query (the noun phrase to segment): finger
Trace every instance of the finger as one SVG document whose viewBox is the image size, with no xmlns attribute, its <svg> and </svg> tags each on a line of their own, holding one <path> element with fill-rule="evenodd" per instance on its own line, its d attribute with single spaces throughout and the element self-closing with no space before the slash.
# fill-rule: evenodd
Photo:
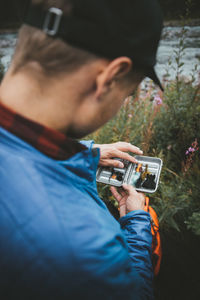
<svg viewBox="0 0 200 300">
<path fill-rule="evenodd" d="M 145 203 L 146 197 L 144 193 L 138 192 L 133 188 L 133 186 L 125 184 L 122 185 L 122 186 L 127 193 L 131 196 L 135 196 L 133 197 L 139 196 L 139 197 L 143 204 Z"/>
<path fill-rule="evenodd" d="M 124 164 L 121 162 L 117 160 L 113 159 L 102 159 L 99 161 L 99 165 L 103 166 L 107 166 L 119 168 L 124 168 Z"/>
<path fill-rule="evenodd" d="M 111 192 L 115 199 L 119 202 L 121 202 L 119 201 L 123 198 L 122 197 L 118 192 L 116 188 L 112 186 L 110 189 Z"/>
<path fill-rule="evenodd" d="M 121 186 L 119 189 L 118 187 L 118 190 L 120 193 L 122 197 L 128 196 L 127 195 L 127 194 Z"/>
<path fill-rule="evenodd" d="M 125 191 L 130 195 L 136 195 L 137 193 L 137 192 L 133 187 L 133 186 L 125 184 L 122 185 L 122 186 Z"/>
<path fill-rule="evenodd" d="M 138 161 L 132 156 L 127 153 L 121 151 L 116 149 L 117 150 L 114 150 L 112 154 L 116 157 L 119 158 L 130 161 L 130 162 L 134 163 L 138 163 Z"/>
<path fill-rule="evenodd" d="M 135 146 L 130 143 L 124 142 L 118 142 L 116 143 L 117 148 L 122 151 L 131 152 L 137 154 L 141 154 L 139 155 L 143 154 L 143 152 L 139 147 Z"/>
</svg>

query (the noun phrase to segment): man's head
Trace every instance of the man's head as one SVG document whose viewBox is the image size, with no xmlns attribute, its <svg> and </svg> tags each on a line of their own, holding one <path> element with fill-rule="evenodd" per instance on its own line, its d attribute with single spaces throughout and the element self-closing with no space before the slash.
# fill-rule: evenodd
<svg viewBox="0 0 200 300">
<path fill-rule="evenodd" d="M 158 8 L 153 0 L 126 0 L 122 2 L 117 0 L 84 0 L 32 0 L 33 6 L 30 11 L 25 25 L 20 30 L 18 43 L 11 68 L 12 77 L 18 74 L 25 74 L 39 84 L 44 95 L 45 91 L 52 96 L 56 92 L 54 102 L 49 101 L 49 108 L 46 114 L 50 113 L 53 103 L 57 106 L 57 117 L 63 122 L 51 122 L 46 124 L 64 132 L 73 137 L 81 137 L 96 129 L 102 125 L 116 113 L 125 98 L 132 93 L 144 76 L 152 73 L 157 48 L 161 30 L 161 21 Z M 67 119 L 65 127 L 64 110 L 72 112 L 65 115 Z M 144 6 L 151 2 L 151 12 Z M 56 114 L 51 113 L 51 119 L 56 118 Z M 153 21 L 157 14 L 158 21 Z M 155 28 L 158 22 L 160 28 Z M 59 117 L 62 111 L 63 116 Z M 67 98 L 73 95 L 71 99 Z"/>
</svg>

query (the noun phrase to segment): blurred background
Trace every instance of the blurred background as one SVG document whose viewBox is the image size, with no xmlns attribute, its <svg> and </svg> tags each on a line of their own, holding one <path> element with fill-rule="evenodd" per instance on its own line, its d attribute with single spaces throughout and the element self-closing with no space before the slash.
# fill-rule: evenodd
<svg viewBox="0 0 200 300">
<path fill-rule="evenodd" d="M 186 76 L 192 72 L 194 63 L 194 65 L 199 63 L 200 53 L 200 0 L 158 0 L 162 8 L 164 14 L 165 24 L 160 45 L 158 52 L 157 59 L 158 63 L 156 68 L 160 77 L 164 77 L 166 74 L 166 65 L 168 69 L 168 77 L 172 78 L 176 75 L 173 66 L 175 62 L 175 58 L 173 54 L 174 50 L 178 50 L 179 37 L 182 35 L 182 30 L 183 22 L 187 27 L 187 31 L 185 34 L 184 46 L 185 50 L 182 57 L 184 64 L 182 67 L 182 74 Z M 5 71 L 8 67 L 14 48 L 16 41 L 16 31 L 23 22 L 23 20 L 28 8 L 30 0 L 20 0 L 16 1 L 12 0 L 0 0 L 0 56 L 1 70 Z"/>
<path fill-rule="evenodd" d="M 17 0 L 19 1 L 13 0 L 1 0 L 0 3 L 0 28 L 13 28 L 11 29 L 18 27 L 22 21 L 24 14 L 25 14 L 29 4 L 29 0 Z M 181 15 L 183 15 L 185 12 L 187 5 L 185 1 L 183 0 L 159 0 L 160 3 L 163 10 L 164 14 L 166 20 L 179 19 Z M 194 1 L 189 1 L 191 4 L 191 8 L 190 12 L 192 18 L 200 18 L 199 12 L 200 10 L 200 1 L 196 0 Z"/>
<path fill-rule="evenodd" d="M 156 300 L 196 300 L 200 299 L 199 271 L 200 267 L 200 154 L 199 146 L 200 142 L 200 0 L 159 0 L 164 13 L 165 22 L 157 57 L 158 62 L 156 68 L 165 88 L 165 92 L 161 93 L 150 80 L 145 79 L 133 97 L 126 100 L 118 115 L 103 127 L 91 135 L 86 139 L 94 139 L 96 143 L 112 143 L 120 140 L 132 143 L 142 148 L 145 155 L 160 157 L 164 162 L 158 191 L 150 196 L 150 200 L 159 217 L 162 242 L 163 256 L 160 273 L 155 280 L 155 288 Z M 17 30 L 22 23 L 29 4 L 29 0 L 0 0 L 0 81 L 8 67 L 17 41 Z M 100 196 L 115 211 L 116 204 L 107 187 L 99 184 L 98 188 Z"/>
</svg>

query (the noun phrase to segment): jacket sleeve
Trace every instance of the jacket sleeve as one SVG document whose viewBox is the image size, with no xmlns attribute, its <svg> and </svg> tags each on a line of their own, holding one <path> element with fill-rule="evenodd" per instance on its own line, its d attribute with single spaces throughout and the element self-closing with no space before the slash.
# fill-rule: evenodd
<svg viewBox="0 0 200 300">
<path fill-rule="evenodd" d="M 134 268 L 136 268 L 139 274 L 144 280 L 144 288 L 143 292 L 145 291 L 146 295 L 148 295 L 147 299 L 153 299 L 153 287 L 152 289 L 153 281 L 153 272 L 151 256 L 152 254 L 152 236 L 151 231 L 150 214 L 142 210 L 137 210 L 129 213 L 125 216 L 119 219 L 119 221 L 123 230 L 127 240 L 128 246 L 129 255 L 131 259 L 131 263 Z"/>
<path fill-rule="evenodd" d="M 80 143 L 87 147 L 89 149 L 91 149 L 93 147 L 94 141 L 92 140 L 81 140 Z"/>
<path fill-rule="evenodd" d="M 116 221 L 107 223 L 106 211 L 104 222 L 100 223 L 96 222 L 97 216 L 93 213 L 87 215 L 87 220 L 81 223 L 81 230 L 73 230 L 73 237 L 80 242 L 79 247 L 76 243 L 77 262 L 76 263 L 79 267 L 78 272 L 83 280 L 83 284 L 86 294 L 89 290 L 90 295 L 85 294 L 86 299 L 108 299 L 119 300 L 123 299 L 130 300 L 148 300 L 153 299 L 151 253 L 151 239 L 150 218 L 149 214 L 143 211 L 132 212 L 120 220 L 122 231 Z M 84 208 L 78 213 L 83 213 Z M 82 215 L 78 218 L 82 221 Z M 99 297 L 95 294 L 98 293 Z"/>
</svg>

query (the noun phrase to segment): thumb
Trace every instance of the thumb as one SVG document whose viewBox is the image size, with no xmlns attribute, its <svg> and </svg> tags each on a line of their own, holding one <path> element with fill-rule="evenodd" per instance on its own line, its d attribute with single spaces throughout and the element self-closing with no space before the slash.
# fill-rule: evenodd
<svg viewBox="0 0 200 300">
<path fill-rule="evenodd" d="M 128 192 L 129 195 L 134 194 L 136 194 L 137 193 L 135 189 L 134 190 L 133 186 L 125 184 L 122 185 L 122 186 L 125 191 Z"/>
</svg>

